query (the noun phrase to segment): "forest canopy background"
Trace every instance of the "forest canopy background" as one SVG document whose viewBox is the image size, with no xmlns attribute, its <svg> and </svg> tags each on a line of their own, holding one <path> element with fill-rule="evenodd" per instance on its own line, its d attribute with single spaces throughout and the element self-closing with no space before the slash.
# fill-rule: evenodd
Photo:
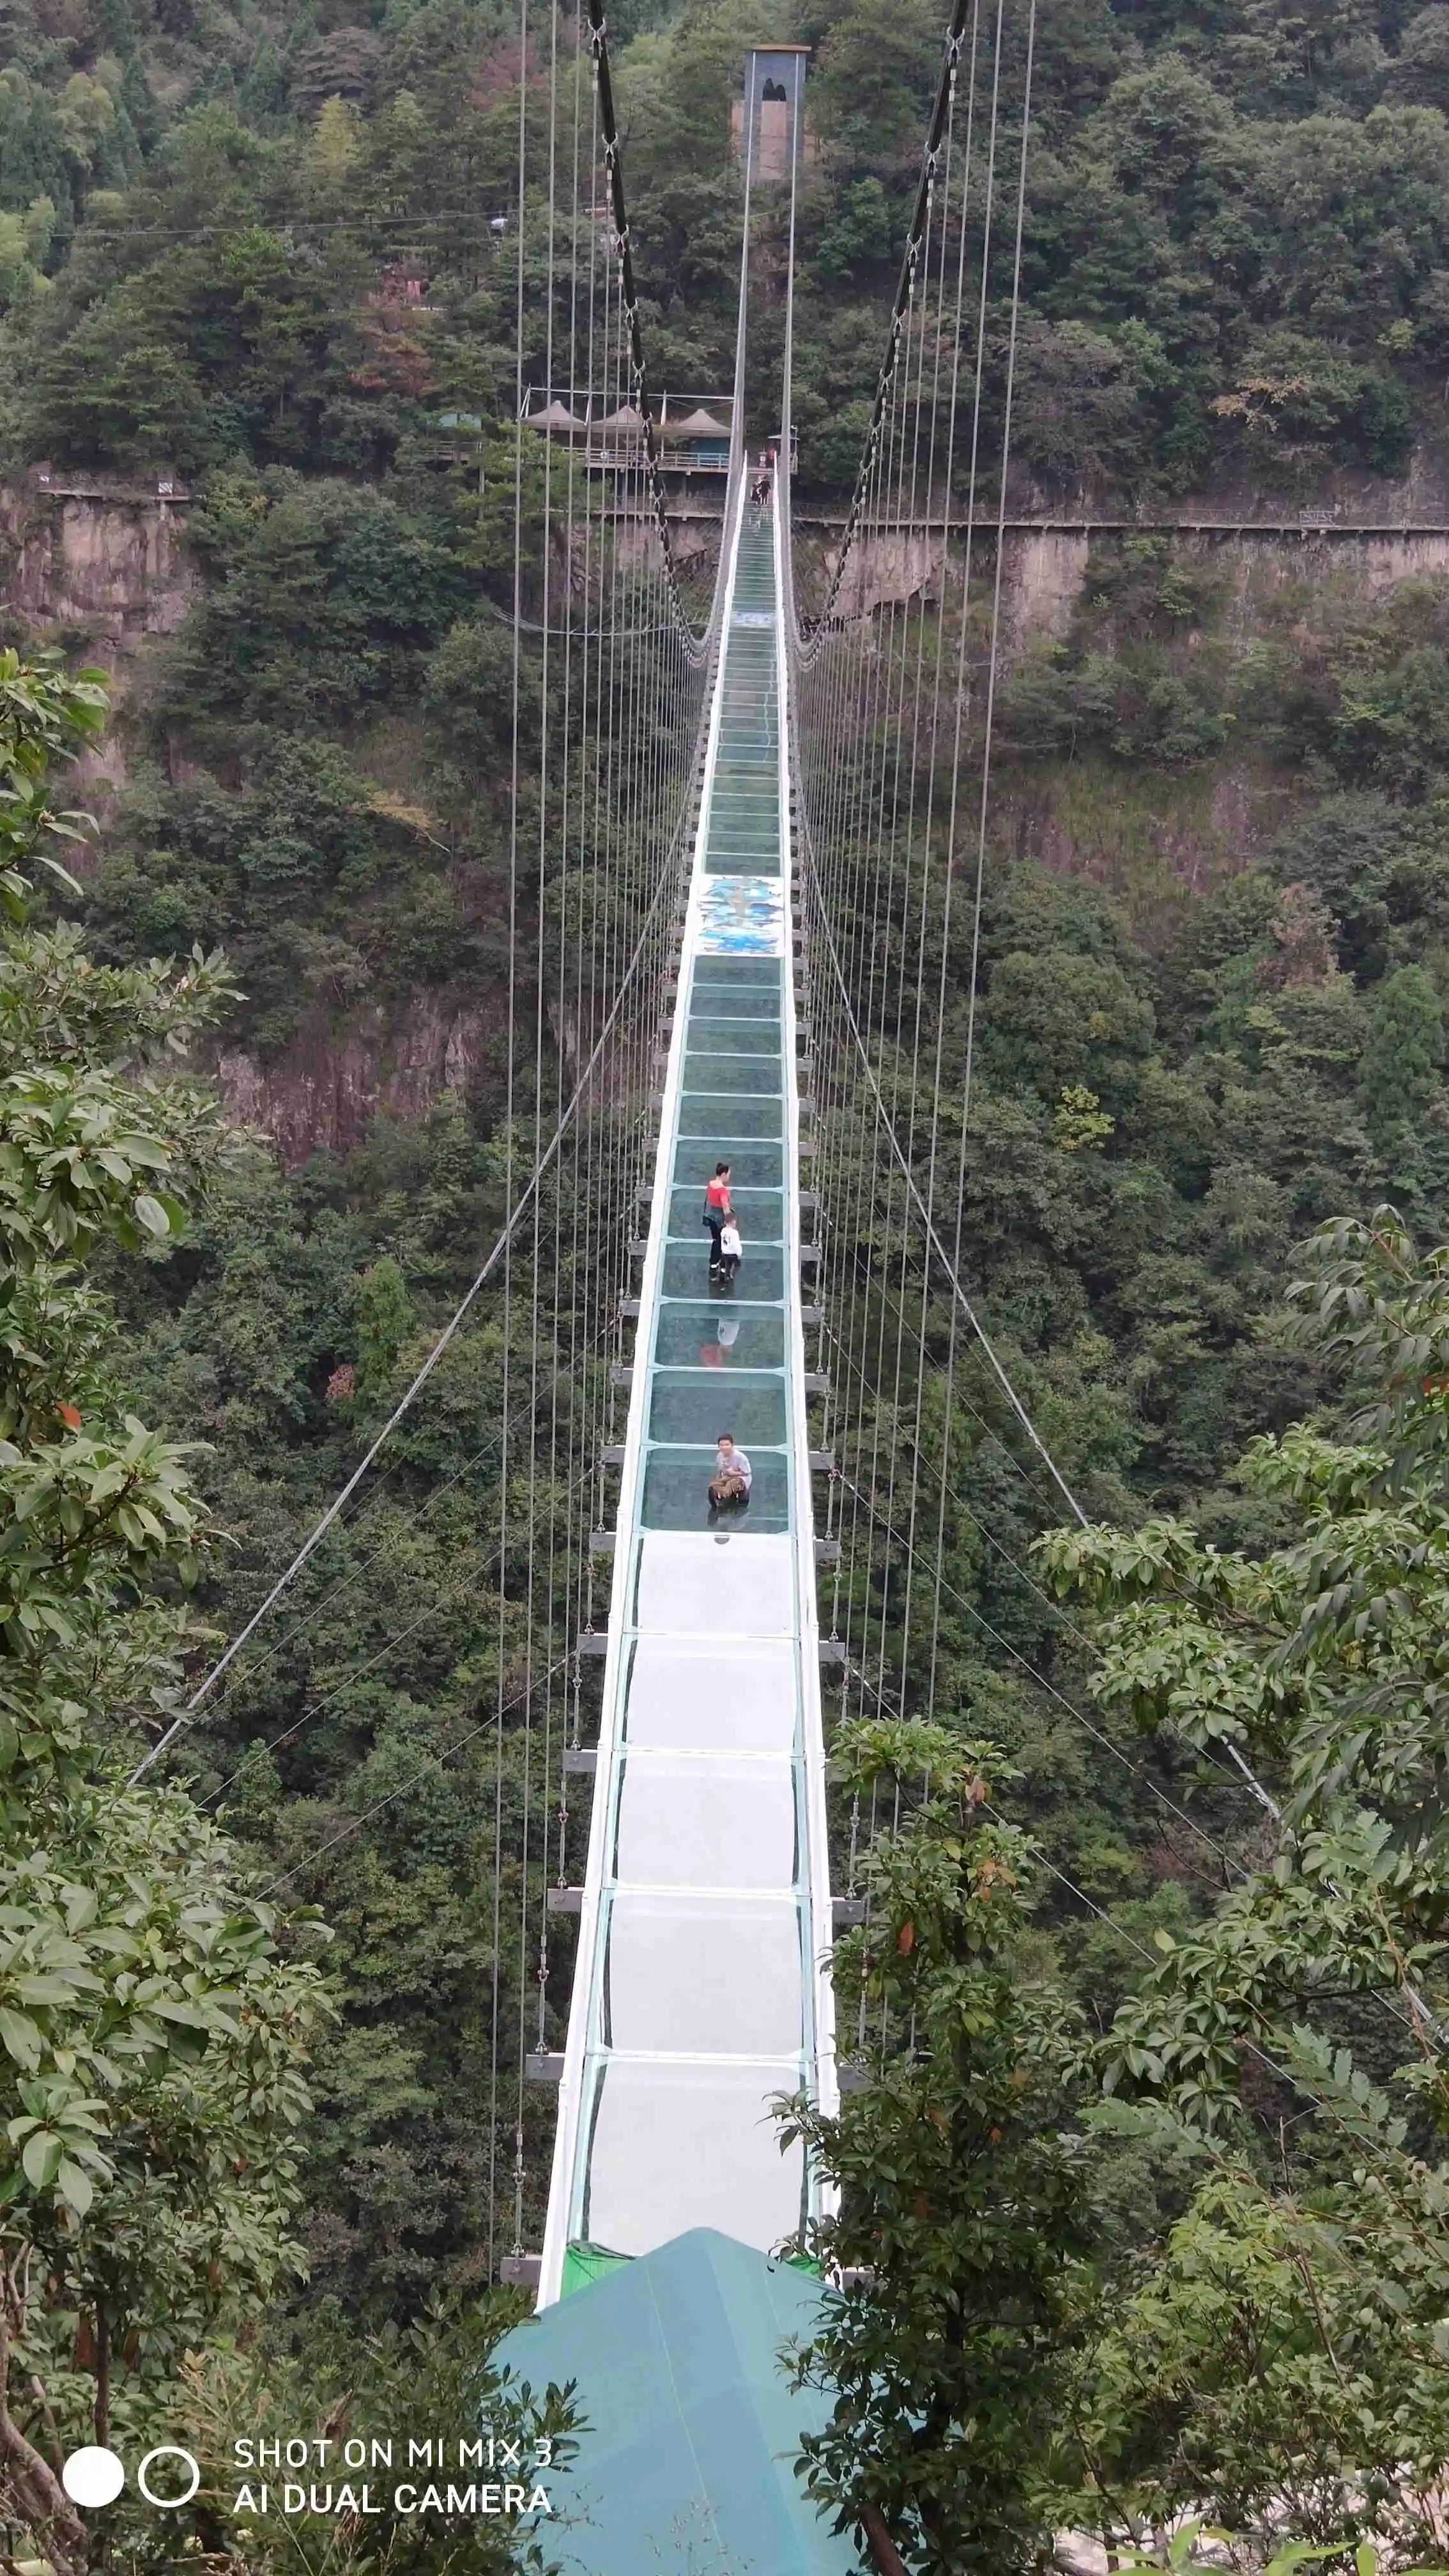
<svg viewBox="0 0 1449 2576">
<path fill-rule="evenodd" d="M 190 1615 L 226 1633 L 341 1481 L 498 1226 L 510 675 L 508 533 L 496 495 L 514 405 L 513 272 L 518 87 L 546 74 L 504 10 L 463 0 L 226 9 L 177 0 L 5 0 L 0 48 L 0 461 L 118 487 L 182 477 L 198 588 L 176 626 L 126 663 L 102 835 L 81 857 L 85 941 L 129 1010 L 163 1012 L 149 960 L 201 956 L 218 1046 L 272 1073 L 467 1007 L 475 1034 L 466 1083 L 284 1163 L 262 1143 L 201 1156 L 186 1230 L 93 1248 L 95 1396 L 48 1381 L 45 1399 L 193 1444 L 185 1478 L 217 1531 Z M 963 1230 L 970 1288 L 1088 1509 L 1126 1531 L 1164 1515 L 1255 1561 L 1284 1546 L 1303 1501 L 1238 1468 L 1256 1438 L 1306 1417 L 1339 1431 L 1337 1368 L 1291 1325 L 1285 1258 L 1315 1224 L 1393 1201 L 1423 1242 L 1449 1232 L 1449 584 L 1435 574 L 1370 591 L 1338 575 L 1236 587 L 1218 558 L 1150 531 L 1096 544 L 1064 632 L 1015 658 L 1004 690 Z M 56 2405 L 92 2418 L 101 2379 L 137 2422 L 212 2422 L 238 2392 L 325 2381 L 364 2328 L 376 2374 L 469 2369 L 490 2328 L 491 2176 L 513 2155 L 488 2086 L 495 1891 L 492 1752 L 464 1740 L 496 1679 L 498 1322 L 486 1303 L 413 1422 L 369 1522 L 187 1741 L 179 1778 L 226 1822 L 219 1871 L 319 1910 L 267 1929 L 266 1993 L 300 2014 L 271 2233 L 193 2281 L 214 2360 L 187 2382 L 175 2333 L 147 2316 L 107 2343 L 121 2282 L 64 2285 L 44 2313 Z M 1023 508 L 1087 497 L 1171 517 L 1183 493 L 1383 514 L 1444 487 L 1449 322 L 1449 7 L 1057 1 L 1041 10 L 1013 446 Z M 652 373 L 665 386 L 730 381 L 741 213 L 728 121 L 745 42 L 771 33 L 813 46 L 795 320 L 801 491 L 838 508 L 855 469 L 939 62 L 940 23 L 918 0 L 796 10 L 624 4 L 610 19 Z M 1077 1724 L 1092 1657 L 1028 1558 L 1043 1521 L 967 1383 L 948 1531 L 937 1714 L 995 1746 L 1001 1800 L 1040 1856 L 1026 1956 L 1065 2019 L 1098 2035 L 1148 1987 L 1140 1953 L 1210 1920 L 1221 1871 L 1143 1784 L 1144 1773 L 1251 1858 L 1252 1795 L 1124 1697 Z M 1092 2260 L 1149 2298 L 1192 2177 L 1144 2149 L 1109 2189 Z M 760 212 L 748 397 L 757 438 L 778 420 L 783 212 Z M 1335 2026 L 1378 2086 L 1402 2065 L 1405 2035 L 1356 1997 Z M 1252 2435 L 1272 2477 L 1303 2391 L 1289 2370 Z M 1193 2434 L 1172 2451 L 1171 2475 L 1251 2498 Z M 969 955 L 949 954 L 946 1079 L 960 1077 Z M 65 1054 L 69 1031 L 11 1017 L 11 1067 Z M 988 436 L 998 428 L 1005 277 L 988 298 Z M 530 2138 L 528 2222 L 540 2220 L 540 2138 Z M 1182 2394 L 1165 2359 L 1162 2407 L 1177 2442 Z M 152 1718 L 150 1669 L 115 1700 Z M 1251 2234 L 1225 2198 L 1213 2249 Z"/>
</svg>

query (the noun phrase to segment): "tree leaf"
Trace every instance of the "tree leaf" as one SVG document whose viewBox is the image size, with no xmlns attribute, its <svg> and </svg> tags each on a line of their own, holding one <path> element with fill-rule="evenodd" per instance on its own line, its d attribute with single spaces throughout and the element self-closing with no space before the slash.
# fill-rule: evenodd
<svg viewBox="0 0 1449 2576">
<path fill-rule="evenodd" d="M 61 2138 L 53 2132 L 42 2128 L 32 2132 L 23 2145 L 21 2162 L 26 2176 L 36 2190 L 46 2190 L 56 2179 L 64 2154 L 64 2146 Z"/>
<path fill-rule="evenodd" d="M 94 2186 L 85 2169 L 72 2158 L 62 2157 L 59 2162 L 57 2178 L 58 2195 L 80 2216 L 84 2216 L 94 2200 Z"/>
<path fill-rule="evenodd" d="M 0 2041 L 11 2058 L 28 2071 L 38 2068 L 43 2051 L 42 2035 L 37 2025 L 26 2016 L 10 2007 L 2 2007 L 0 2011 Z"/>
</svg>

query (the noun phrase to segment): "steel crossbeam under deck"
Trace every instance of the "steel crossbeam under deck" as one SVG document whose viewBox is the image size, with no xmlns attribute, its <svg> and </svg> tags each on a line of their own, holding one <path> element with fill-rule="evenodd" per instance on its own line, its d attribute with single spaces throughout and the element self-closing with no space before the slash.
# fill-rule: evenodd
<svg viewBox="0 0 1449 2576">
<path fill-rule="evenodd" d="M 591 1835 L 540 2283 L 541 2307 L 593 2272 L 600 2253 L 637 2257 L 700 2225 L 765 2250 L 797 2229 L 816 2191 L 799 2150 L 780 2156 L 771 2097 L 805 2088 L 833 2111 L 836 2087 L 829 1953 L 831 1934 L 800 1270 L 799 1145 L 780 550 L 773 508 L 738 505 L 643 1275 L 620 1494 Z M 712 1289 L 701 1213 L 705 1181 L 727 1159 L 745 1254 L 733 1289 Z M 748 1508 L 711 1526 L 706 1493 L 717 1435 L 730 1431 L 755 1471 Z"/>
</svg>

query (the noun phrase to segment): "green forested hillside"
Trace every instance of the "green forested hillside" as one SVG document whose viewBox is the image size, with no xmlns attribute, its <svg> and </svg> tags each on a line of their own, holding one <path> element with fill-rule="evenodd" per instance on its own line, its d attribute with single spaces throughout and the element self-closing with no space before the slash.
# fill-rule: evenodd
<svg viewBox="0 0 1449 2576">
<path fill-rule="evenodd" d="M 546 81 L 545 40 L 492 0 L 226 9 L 177 0 L 7 0 L 0 23 L 0 460 L 116 482 L 182 478 L 200 596 L 124 673 L 125 780 L 85 869 L 85 932 L 107 970 L 224 948 L 221 1039 L 265 1066 L 436 997 L 466 1002 L 479 1034 L 468 1087 L 286 1171 L 259 1141 L 202 1162 L 185 1239 L 140 1263 L 125 1239 L 95 1252 L 120 1318 L 104 1398 L 182 1442 L 219 1532 L 197 1602 L 214 1640 L 232 1629 L 354 1463 L 499 1224 L 508 651 L 517 84 Z M 1250 1556 L 1287 1542 L 1292 1495 L 1236 1466 L 1254 1438 L 1337 1402 L 1336 1355 L 1290 1325 L 1290 1248 L 1317 1223 L 1393 1201 L 1424 1241 L 1449 1232 L 1449 581 L 1417 578 L 1370 598 L 1349 579 L 1244 599 L 1212 564 L 1152 535 L 1096 547 L 1066 635 L 1016 658 L 1003 691 L 964 1235 L 971 1288 L 1092 1511 L 1127 1527 L 1168 1511 Z M 376 2389 L 469 2371 L 485 2338 L 489 2173 L 514 2150 L 489 2080 L 491 1995 L 522 1998 L 495 1949 L 494 1767 L 474 1721 L 496 1679 L 498 1331 L 487 1305 L 397 1447 L 386 1486 L 188 1741 L 181 1774 L 230 1835 L 223 1865 L 326 1922 L 327 1944 L 281 1920 L 279 1981 L 322 1961 L 335 2013 L 309 2028 L 311 2111 L 276 2152 L 306 2287 L 269 2240 L 205 2320 L 221 2359 L 179 2398 L 176 2340 L 150 2330 L 126 2363 L 137 2422 L 220 2422 L 231 2389 L 340 2390 L 365 2330 Z M 1014 439 L 1021 498 L 1124 494 L 1155 509 L 1192 488 L 1310 501 L 1348 471 L 1370 517 L 1387 513 L 1410 467 L 1437 489 L 1449 351 L 1449 7 L 1052 1 L 1041 9 Z M 795 349 L 802 494 L 838 509 L 855 470 L 939 57 L 939 18 L 923 0 L 799 8 L 624 2 L 610 22 L 646 333 L 657 383 L 723 386 L 732 362 L 741 191 L 725 140 L 743 44 L 770 31 L 814 46 Z M 1220 1865 L 1142 1786 L 1140 1761 L 1216 1835 L 1247 1836 L 1252 1795 L 1189 1745 L 1135 1742 L 1147 1685 L 1078 1724 L 1090 1651 L 1024 1562 L 1043 1515 L 988 1439 L 963 1449 L 941 1624 L 940 1706 L 989 1732 L 1013 1776 L 992 1789 L 1045 1856 L 1028 1956 L 1094 2029 L 1149 1980 L 1135 1944 L 1184 1939 L 1220 1890 Z M 1209 2398 L 1190 2409 L 1151 2269 L 1187 2194 L 1179 2141 L 1156 2141 L 1103 2187 L 1103 2233 L 1065 2251 L 1132 2293 L 1160 2378 L 1137 2414 L 1123 2398 L 1096 2455 L 1127 2479 L 1260 2507 L 1235 2417 L 1215 2488 Z M 783 215 L 760 211 L 749 384 L 754 435 L 778 420 Z M 1200 881 L 1139 850 L 1165 813 L 1192 831 L 1219 794 L 1248 824 L 1202 829 Z M 96 2380 L 90 2314 L 64 2307 L 53 2359 L 79 2421 Z M 1350 2005 L 1364 2065 L 1386 2080 L 1403 2034 Z M 1006 273 L 988 317 L 987 429 L 998 431 Z M 969 953 L 952 952 L 946 1070 L 960 1071 Z M 1306 2399 L 1292 2374 L 1263 2401 L 1262 2458 Z M 537 2241 L 542 2137 L 528 2138 L 527 2235 Z M 1132 2377 L 1125 2332 L 1095 2389 Z"/>
<path fill-rule="evenodd" d="M 501 7 L 436 0 L 341 18 L 341 5 L 276 11 L 32 8 L 18 0 L 6 22 L 0 201 L 10 220 L 4 282 L 23 395 L 11 388 L 10 453 L 120 468 L 165 462 L 188 474 L 244 462 L 323 472 L 414 475 L 436 408 L 496 404 L 504 331 L 492 216 L 507 210 L 513 186 L 517 30 Z M 1088 475 L 1181 484 L 1221 465 L 1292 478 L 1332 462 L 1400 473 L 1416 428 L 1432 432 L 1449 335 L 1445 202 L 1449 32 L 1438 7 L 1136 9 L 1080 0 L 1041 13 L 1017 454 L 1058 486 Z M 876 311 L 898 257 L 941 35 L 922 0 L 882 8 L 774 15 L 774 30 L 814 46 L 811 119 L 820 143 L 799 237 L 811 307 L 799 361 L 806 463 L 849 478 L 876 359 Z M 654 362 L 661 379 L 720 381 L 732 343 L 738 203 L 721 148 L 743 40 L 770 31 L 758 14 L 723 5 L 677 15 L 646 5 L 612 24 Z M 428 284 L 426 312 L 400 314 L 388 299 L 388 261 L 405 260 Z M 767 409 L 771 351 L 765 333 L 754 378 Z M 533 29 L 529 76 L 542 79 L 547 28 Z"/>
</svg>

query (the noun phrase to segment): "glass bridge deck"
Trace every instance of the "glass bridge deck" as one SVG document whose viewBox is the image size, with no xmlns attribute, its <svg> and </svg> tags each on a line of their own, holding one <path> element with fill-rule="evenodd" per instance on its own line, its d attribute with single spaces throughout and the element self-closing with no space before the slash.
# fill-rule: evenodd
<svg viewBox="0 0 1449 2576">
<path fill-rule="evenodd" d="M 827 1967 L 830 1925 L 799 1253 L 798 1134 L 777 550 L 771 509 L 739 509 L 643 1276 L 620 1501 L 591 1838 L 541 2282 L 541 2304 L 571 2285 L 571 2246 L 636 2256 L 700 2224 L 765 2249 L 798 2228 L 814 2189 L 798 2150 L 781 2157 L 769 2103 L 804 2086 L 834 2108 L 833 2034 Z M 745 1252 L 732 1286 L 711 1284 L 703 1185 L 725 1159 Z M 707 1496 L 717 1437 L 727 1431 L 750 1455 L 754 1483 L 745 1509 L 712 1517 Z"/>
</svg>

